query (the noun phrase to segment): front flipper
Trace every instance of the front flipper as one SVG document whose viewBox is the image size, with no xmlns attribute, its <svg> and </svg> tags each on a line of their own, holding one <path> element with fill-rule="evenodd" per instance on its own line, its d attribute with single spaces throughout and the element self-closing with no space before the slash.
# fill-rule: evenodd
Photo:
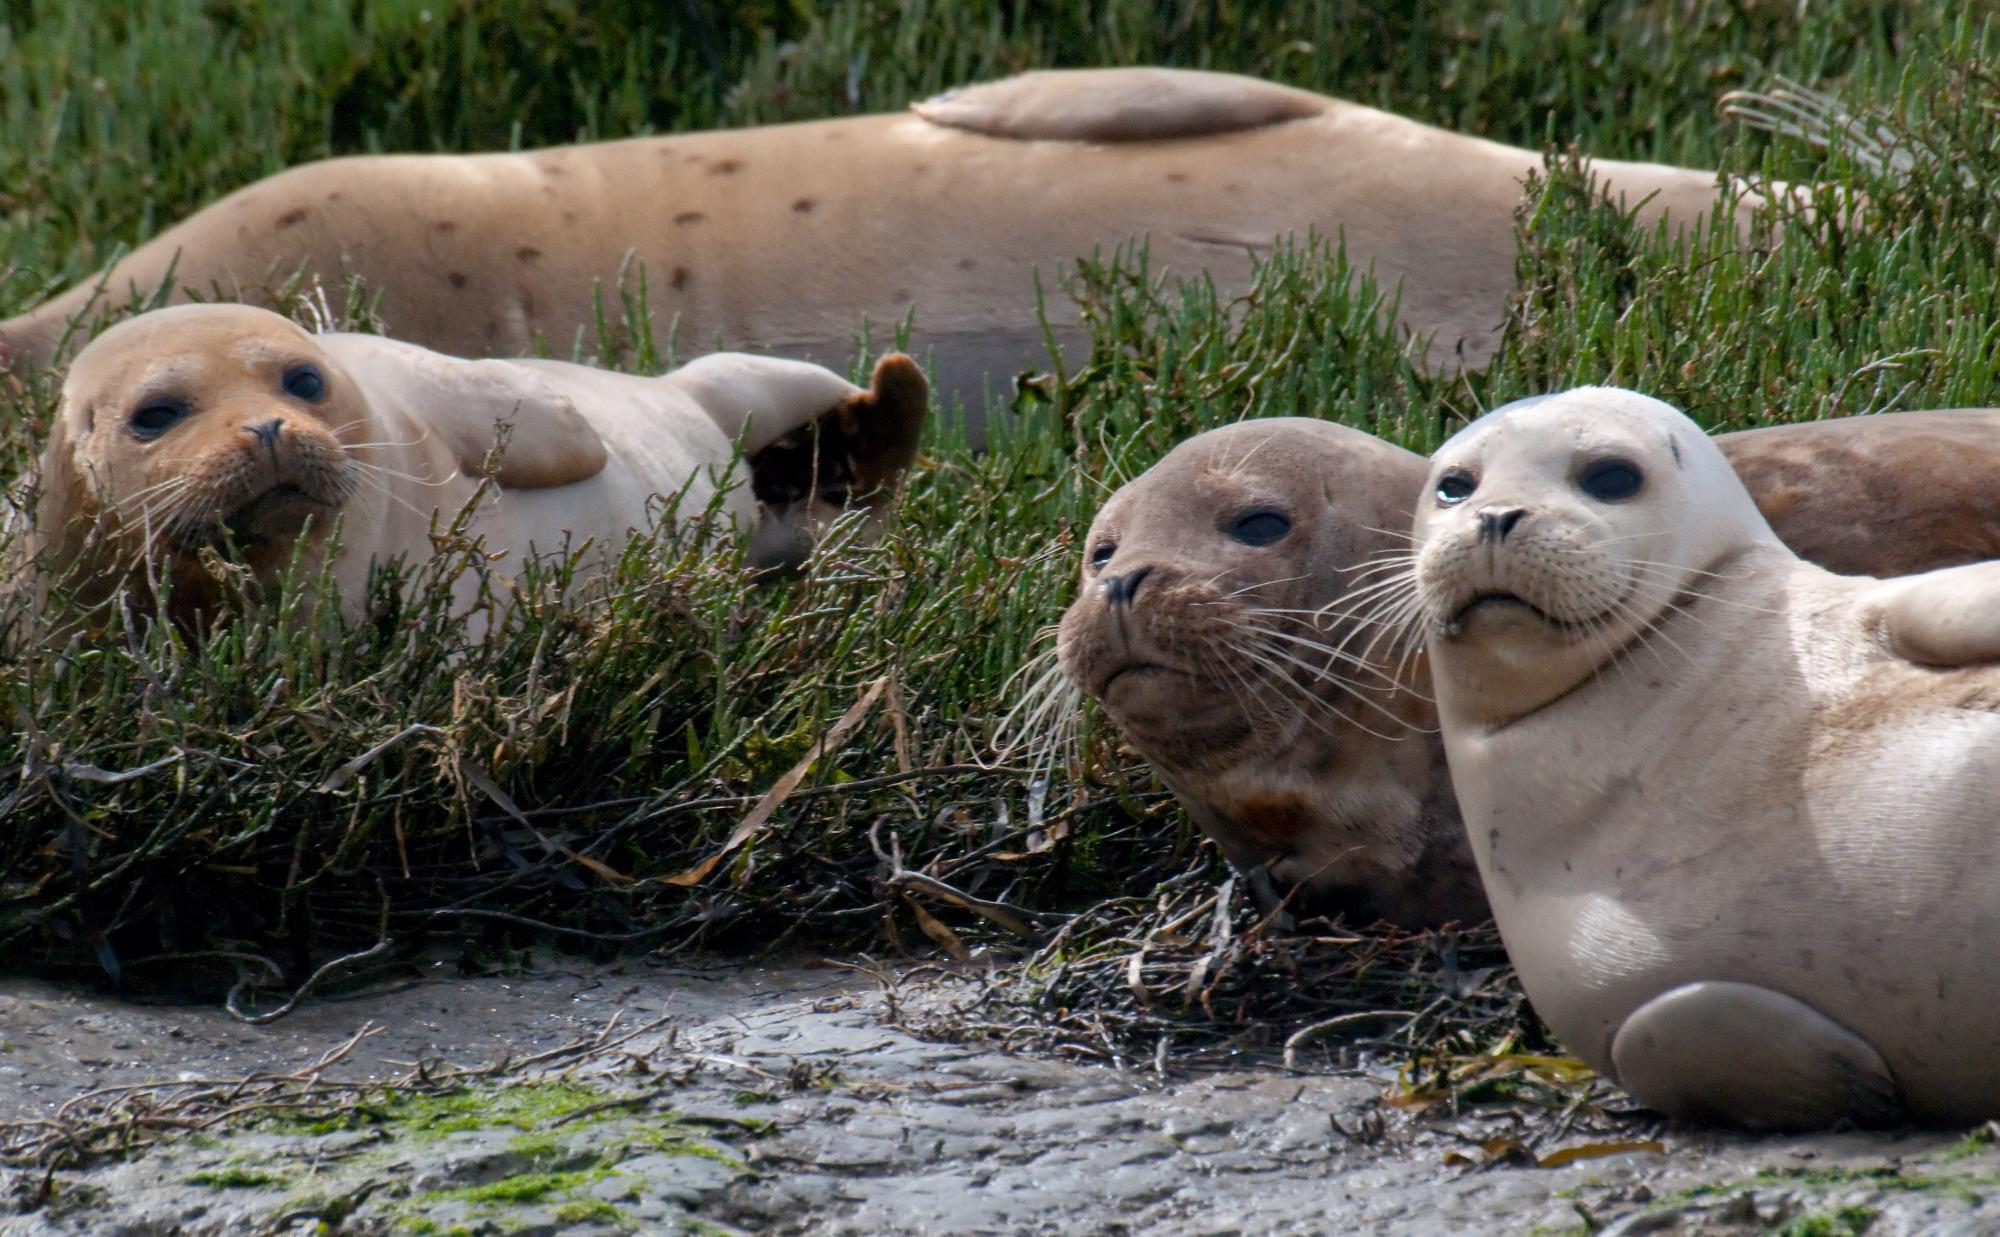
<svg viewBox="0 0 2000 1237">
<path fill-rule="evenodd" d="M 407 419 L 435 434 L 447 445 L 464 474 L 491 477 L 504 489 L 535 489 L 568 485 L 595 477 L 609 458 L 604 442 L 570 397 L 535 369 L 538 362 L 461 359 L 396 341 L 368 336 L 323 336 L 323 345 L 363 350 L 350 365 L 369 365 L 371 352 L 392 351 L 396 363 L 383 379 L 402 401 Z M 497 467 L 488 467 L 499 447 Z"/>
<path fill-rule="evenodd" d="M 995 81 L 956 89 L 911 105 L 917 114 L 931 123 L 1001 138 L 1104 142 L 1186 139 L 1240 131 L 1321 114 L 1337 105 L 1326 97 L 1258 79 L 1226 73 L 1152 67 L 1038 70 Z"/>
<path fill-rule="evenodd" d="M 2000 562 L 1981 562 L 1879 583 L 1861 598 L 1864 615 L 1876 625 L 1892 651 L 1907 660 L 1924 665 L 1952 667 L 2000 660 Z"/>
<path fill-rule="evenodd" d="M 1880 1055 L 1861 1038 L 1802 1002 L 1769 989 L 1741 983 L 1712 981 L 1680 986 L 1638 1007 L 1617 1031 L 1610 1050 L 1618 1083 L 1641 1103 L 1679 1118 L 1732 1123 L 1762 1129 L 1806 1129 L 1824 1127 L 1842 1119 L 1869 1126 L 1897 1121 L 1903 1111 L 1898 1089 Z"/>
</svg>

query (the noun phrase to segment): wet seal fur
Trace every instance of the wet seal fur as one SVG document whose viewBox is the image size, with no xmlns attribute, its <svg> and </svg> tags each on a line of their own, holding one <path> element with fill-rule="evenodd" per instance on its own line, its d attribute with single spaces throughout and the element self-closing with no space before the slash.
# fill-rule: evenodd
<svg viewBox="0 0 2000 1237">
<path fill-rule="evenodd" d="M 1033 72 L 944 94 L 899 113 L 491 154 L 355 156 L 299 166 L 236 191 L 140 246 L 106 272 L 0 325 L 0 358 L 51 364 L 70 319 L 87 311 L 98 288 L 113 306 L 172 282 L 174 295 L 257 301 L 298 271 L 331 285 L 359 276 L 393 337 L 466 357 L 528 355 L 541 337 L 559 351 L 597 322 L 597 284 L 612 285 L 629 257 L 644 263 L 653 320 L 691 351 L 738 347 L 844 365 L 864 318 L 880 328 L 915 314 L 911 349 L 926 360 L 942 401 L 977 410 L 1021 370 L 1047 364 L 1031 269 L 1052 289 L 1057 267 L 1144 236 L 1153 272 L 1210 273 L 1226 296 L 1247 289 L 1253 261 L 1285 236 L 1341 238 L 1351 261 L 1400 293 L 1399 314 L 1438 366 L 1483 365 L 1491 356 L 1515 282 L 1514 211 L 1539 154 L 1439 129 L 1353 103 L 1246 77 L 1190 70 L 1127 68 Z M 1689 224 L 1718 205 L 1714 172 L 1603 159 L 1591 165 L 1605 192 L 1634 204 L 1649 226 L 1663 215 Z M 1054 294 L 1047 305 L 1066 345 L 1085 339 L 1073 306 Z M 1735 208 L 1744 227 L 1757 196 L 1744 193 Z"/>
<path fill-rule="evenodd" d="M 630 533 L 707 512 L 711 504 L 746 537 L 752 564 L 779 567 L 804 555 L 821 526 L 850 506 L 866 508 L 873 530 L 912 459 L 928 402 L 922 371 L 900 354 L 882 357 L 866 392 L 815 364 L 721 353 L 652 379 L 544 360 L 464 360 L 373 335 L 311 334 L 270 311 L 232 304 L 162 308 L 117 325 L 90 343 L 70 367 L 42 463 L 33 544 L 56 579 L 88 602 L 146 582 L 153 570 L 171 579 L 176 612 L 202 613 L 217 600 L 217 584 L 200 555 L 227 540 L 257 583 L 286 567 L 299 550 L 314 568 L 338 517 L 341 543 L 331 573 L 350 612 L 362 601 L 371 563 L 420 563 L 435 553 L 431 533 L 477 500 L 467 532 L 516 571 L 525 559 L 594 547 L 599 563 L 623 550 Z M 479 581 L 468 572 L 453 586 L 467 606 Z"/>
<path fill-rule="evenodd" d="M 1990 946 L 2000 898 L 2000 563 L 1980 563 L 1886 581 L 1838 576 L 1800 560 L 1780 542 L 1718 447 L 1669 405 L 1629 391 L 1586 387 L 1473 424 L 1436 453 L 1416 515 L 1416 585 L 1453 782 L 1502 936 L 1535 1009 L 1570 1049 L 1648 1105 L 1678 1117 L 1784 1128 L 1907 1120 L 1961 1123 L 2000 1117 L 2000 958 Z"/>
<path fill-rule="evenodd" d="M 1105 502 L 1085 539 L 1080 589 L 1059 626 L 1058 659 L 1070 683 L 1093 697 L 1227 857 L 1270 902 L 1417 927 L 1484 920 L 1490 913 L 1449 782 L 1423 655 L 1401 660 L 1364 620 L 1384 610 L 1389 569 L 1409 547 L 1406 533 L 1428 461 L 1364 432 L 1329 422 L 1280 418 L 1239 423 L 1191 437 Z M 1783 540 L 1805 558 L 1842 573 L 1901 575 L 2000 556 L 2000 507 L 1988 480 L 2000 465 L 2000 409 L 1964 409 L 1843 418 L 1730 433 L 1715 439 Z M 1282 512 L 1293 524 L 1286 536 L 1260 547 L 1230 537 L 1231 522 L 1261 507 Z"/>
</svg>

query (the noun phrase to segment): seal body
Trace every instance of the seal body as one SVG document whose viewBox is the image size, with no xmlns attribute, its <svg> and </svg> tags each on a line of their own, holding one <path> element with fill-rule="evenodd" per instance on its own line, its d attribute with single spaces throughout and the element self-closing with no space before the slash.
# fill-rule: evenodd
<svg viewBox="0 0 2000 1237">
<path fill-rule="evenodd" d="M 1496 920 L 1534 1006 L 1567 1046 L 1650 1105 L 1680 1116 L 1780 1127 L 1904 1119 L 1961 1122 L 2000 1116 L 2000 958 L 1986 945 L 2000 921 L 2000 621 L 2000 564 L 1982 563 L 1888 581 L 1834 575 L 1800 560 L 1779 542 L 1718 448 L 1672 408 L 1631 392 L 1585 388 L 1475 423 L 1437 453 L 1417 515 L 1417 586 L 1450 769 Z"/>
<path fill-rule="evenodd" d="M 1060 626 L 1059 656 L 1071 683 L 1094 698 L 1228 858 L 1258 886 L 1296 907 L 1418 927 L 1487 918 L 1488 908 L 1450 786 L 1423 654 L 1381 635 L 1373 620 L 1399 618 L 1393 573 L 1407 557 L 1410 496 L 1420 490 L 1428 461 L 1358 430 L 1323 422 L 1276 419 L 1240 423 L 1190 438 L 1105 503 L 1085 541 L 1080 587 Z M 1986 480 L 2000 464 L 2000 409 L 1961 409 L 1847 418 L 1742 431 L 1714 439 L 1783 541 L 1808 559 L 1845 573 L 1901 575 L 2000 556 L 2000 514 Z M 1295 525 L 1287 540 L 1262 548 L 1229 537 L 1226 523 L 1255 503 L 1275 504 Z M 1181 669 L 1112 678 L 1113 673 L 1169 649 Z M 1135 589 L 1118 583 L 1148 571 Z"/>
<path fill-rule="evenodd" d="M 328 565 L 350 611 L 361 601 L 373 565 L 428 560 L 439 532 L 455 527 L 514 573 L 528 560 L 586 553 L 586 567 L 620 553 L 632 532 L 710 512 L 751 539 L 751 560 L 773 566 L 800 554 L 816 526 L 849 505 L 879 506 L 913 456 L 927 393 L 920 373 L 905 357 L 884 358 L 872 392 L 808 362 L 715 354 L 658 379 L 547 361 L 461 360 L 402 342 L 364 335 L 312 335 L 270 311 L 235 305 L 186 305 L 142 315 L 108 330 L 81 353 L 67 375 L 55 427 L 43 455 L 37 542 L 82 593 L 101 595 L 163 570 L 179 604 L 201 607 L 213 602 L 214 574 L 199 561 L 206 549 L 231 554 L 260 582 L 299 558 L 309 568 Z M 460 604 L 471 604 L 482 581 L 466 572 L 454 582 Z M 336 522 L 341 534 L 330 565 L 323 558 Z"/>
<path fill-rule="evenodd" d="M 1054 289 L 1057 266 L 1143 238 L 1153 273 L 1210 274 L 1227 295 L 1247 288 L 1253 259 L 1287 235 L 1340 238 L 1354 263 L 1400 294 L 1399 315 L 1437 365 L 1481 365 L 1490 357 L 1516 277 L 1512 214 L 1538 154 L 1441 130 L 1359 105 L 1246 77 L 1142 68 L 1036 72 L 951 93 L 899 114 L 642 138 L 511 154 L 362 156 L 304 165 L 243 188 L 167 230 L 97 277 L 0 326 L 0 352 L 45 363 L 98 288 L 112 305 L 167 283 L 214 298 L 256 301 L 298 271 L 331 284 L 355 275 L 376 295 L 388 335 L 459 355 L 531 354 L 541 339 L 560 353 L 597 321 L 598 286 L 611 287 L 630 258 L 643 263 L 654 324 L 688 352 L 741 347 L 844 366 L 866 321 L 879 331 L 912 320 L 912 350 L 927 360 L 942 397 L 977 411 L 989 386 L 1004 391 L 1016 372 L 1046 363 L 1033 282 L 1038 271 L 1061 339 L 1082 340 L 1074 309 Z M 1594 164 L 1600 183 L 1651 222 L 1664 214 L 1689 224 L 1717 205 L 1717 176 L 1707 171 L 1607 160 Z"/>
</svg>

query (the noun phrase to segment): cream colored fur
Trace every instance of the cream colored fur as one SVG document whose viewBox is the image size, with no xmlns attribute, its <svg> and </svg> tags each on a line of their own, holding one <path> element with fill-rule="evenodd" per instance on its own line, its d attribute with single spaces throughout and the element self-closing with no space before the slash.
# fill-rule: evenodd
<svg viewBox="0 0 2000 1237">
<path fill-rule="evenodd" d="M 85 348 L 67 375 L 56 426 L 44 454 L 39 536 L 60 570 L 80 573 L 86 592 L 103 592 L 125 581 L 133 564 L 162 561 L 178 585 L 202 589 L 196 556 L 228 526 L 254 575 L 264 578 L 288 563 L 308 515 L 310 550 L 316 554 L 338 516 L 342 540 L 331 570 L 349 610 L 361 601 L 371 565 L 398 560 L 418 565 L 434 553 L 433 534 L 470 508 L 467 535 L 480 539 L 510 577 L 528 560 L 593 546 L 595 564 L 622 550 L 631 533 L 710 510 L 748 536 L 762 525 L 830 514 L 804 500 L 774 511 L 752 494 L 751 478 L 761 454 L 834 414 L 853 420 L 873 394 L 806 362 L 721 354 L 654 379 L 541 360 L 464 360 L 366 334 L 312 335 L 265 309 L 218 305 L 166 308 L 118 325 Z M 916 376 L 906 420 L 870 493 L 840 495 L 867 502 L 885 499 L 913 450 L 924 387 Z M 286 388 L 303 366 L 320 376 L 318 398 L 299 398 Z M 156 434 L 142 424 L 160 408 L 181 410 L 180 418 Z M 468 573 L 455 582 L 460 605 L 470 605 L 479 580 Z M 914 367 L 891 357 L 877 376 Z M 785 550 L 788 538 L 760 538 Z"/>
<path fill-rule="evenodd" d="M 683 353 L 743 347 L 842 366 L 866 318 L 878 336 L 913 315 L 912 352 L 932 356 L 941 397 L 973 407 L 1044 356 L 1033 287 L 1039 272 L 1060 337 L 1072 345 L 1083 338 L 1056 272 L 1079 257 L 1144 237 L 1154 273 L 1212 274 L 1225 295 L 1246 289 L 1253 261 L 1285 236 L 1335 238 L 1399 300 L 1400 316 L 1438 366 L 1481 365 L 1490 357 L 1515 281 L 1514 212 L 1538 153 L 1458 134 L 1348 102 L 1238 76 L 1163 69 L 1043 71 L 954 92 L 906 113 L 616 141 L 515 154 L 363 156 L 301 166 L 239 190 L 141 246 L 102 280 L 114 304 L 162 284 L 251 302 L 299 268 L 329 283 L 357 274 L 379 298 L 388 335 L 462 356 L 532 353 L 539 337 L 560 353 L 596 321 L 595 286 L 612 284 L 629 256 L 644 264 L 656 330 L 676 329 Z M 1717 205 L 1713 172 L 1603 159 L 1593 164 L 1601 185 L 1652 222 L 1664 214 L 1688 224 Z M 52 360 L 67 319 L 86 308 L 95 280 L 0 325 L 0 351 L 27 362 Z"/>
<path fill-rule="evenodd" d="M 1502 935 L 1535 1007 L 1565 1045 L 1648 1103 L 1678 1115 L 1770 1126 L 1812 1126 L 1840 1119 L 1974 1121 L 2000 1116 L 2000 956 L 1989 947 L 2000 909 L 2000 572 L 1983 563 L 1887 582 L 1833 575 L 1799 560 L 1779 543 L 1717 447 L 1672 408 L 1631 392 L 1584 388 L 1474 424 L 1437 453 L 1416 521 L 1431 663 L 1453 783 Z M 1600 502 L 1581 488 L 1591 466 L 1615 457 L 1641 468 L 1645 485 L 1633 497 Z"/>
</svg>

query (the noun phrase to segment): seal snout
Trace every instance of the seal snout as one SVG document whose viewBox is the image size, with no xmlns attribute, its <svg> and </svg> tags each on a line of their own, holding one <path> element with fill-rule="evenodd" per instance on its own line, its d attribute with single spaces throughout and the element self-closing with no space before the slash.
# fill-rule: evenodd
<svg viewBox="0 0 2000 1237">
<path fill-rule="evenodd" d="M 1105 603 L 1115 609 L 1129 610 L 1135 602 L 1139 589 L 1154 572 L 1154 567 L 1145 566 L 1121 575 L 1104 577 L 1099 586 Z"/>
<path fill-rule="evenodd" d="M 1521 507 L 1488 507 L 1478 513 L 1478 534 L 1481 542 L 1494 543 L 1503 542 L 1528 514 L 1526 509 Z"/>
<path fill-rule="evenodd" d="M 243 426 L 244 431 L 254 436 L 260 444 L 268 448 L 275 448 L 280 434 L 285 426 L 282 418 L 273 418 L 254 425 Z"/>
</svg>

